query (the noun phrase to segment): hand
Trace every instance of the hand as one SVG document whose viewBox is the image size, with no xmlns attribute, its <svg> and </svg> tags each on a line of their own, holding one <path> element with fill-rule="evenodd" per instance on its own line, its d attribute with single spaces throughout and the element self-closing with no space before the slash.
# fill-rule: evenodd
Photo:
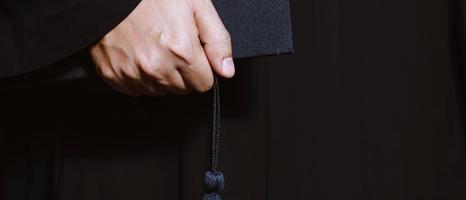
<svg viewBox="0 0 466 200">
<path fill-rule="evenodd" d="M 221 76 L 228 78 L 232 77 L 235 72 L 232 56 L 231 41 L 229 35 L 210 0 L 142 0 L 134 11 L 114 29 L 91 48 L 90 52 L 95 63 L 98 74 L 113 88 L 127 95 L 134 96 L 139 96 L 143 95 L 156 96 L 164 95 L 168 93 L 177 94 L 185 94 L 191 91 L 203 92 L 209 90 L 213 84 L 213 71 Z"/>
</svg>

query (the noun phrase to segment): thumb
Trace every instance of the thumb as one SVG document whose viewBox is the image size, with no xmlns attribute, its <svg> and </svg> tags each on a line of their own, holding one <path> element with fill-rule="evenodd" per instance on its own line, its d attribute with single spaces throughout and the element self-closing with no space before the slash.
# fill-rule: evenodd
<svg viewBox="0 0 466 200">
<path fill-rule="evenodd" d="M 211 66 L 216 73 L 226 78 L 230 78 L 234 76 L 235 72 L 235 68 L 234 63 L 232 56 L 232 50 L 231 39 L 229 34 L 222 22 L 211 1 L 212 0 L 197 0 L 194 9 L 194 15 L 199 33 L 199 38 L 203 44 L 204 50 L 206 54 Z"/>
</svg>

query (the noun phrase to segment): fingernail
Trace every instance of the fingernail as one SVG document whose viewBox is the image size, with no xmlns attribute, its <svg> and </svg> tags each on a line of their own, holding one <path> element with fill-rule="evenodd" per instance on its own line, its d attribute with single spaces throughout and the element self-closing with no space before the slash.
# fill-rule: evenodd
<svg viewBox="0 0 466 200">
<path fill-rule="evenodd" d="M 223 73 L 226 77 L 233 77 L 233 76 L 235 73 L 235 67 L 234 63 L 233 58 L 229 57 L 230 58 L 225 58 L 222 63 L 222 67 Z"/>
</svg>

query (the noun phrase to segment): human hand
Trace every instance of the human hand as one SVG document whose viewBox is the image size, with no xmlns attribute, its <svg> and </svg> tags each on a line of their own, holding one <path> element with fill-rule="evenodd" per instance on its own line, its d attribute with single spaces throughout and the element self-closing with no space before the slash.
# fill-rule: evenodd
<svg viewBox="0 0 466 200">
<path fill-rule="evenodd" d="M 234 75 L 235 69 L 232 57 L 231 39 L 229 35 L 210 0 L 142 0 L 135 10 L 122 22 L 91 48 L 90 53 L 96 65 L 97 72 L 106 83 L 116 90 L 127 95 L 134 96 L 146 95 L 151 96 L 160 96 L 168 93 L 177 94 L 186 94 L 191 91 L 203 92 L 209 90 L 213 84 L 213 71 L 223 77 L 230 78 Z"/>
</svg>

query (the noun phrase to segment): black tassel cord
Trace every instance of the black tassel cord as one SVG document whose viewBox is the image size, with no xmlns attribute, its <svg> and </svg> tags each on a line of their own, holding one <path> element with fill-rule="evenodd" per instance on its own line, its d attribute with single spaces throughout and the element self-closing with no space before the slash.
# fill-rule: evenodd
<svg viewBox="0 0 466 200">
<path fill-rule="evenodd" d="M 217 77 L 214 77 L 214 85 L 212 93 L 213 93 L 213 115 L 212 120 L 211 157 L 211 169 L 206 172 L 204 179 L 204 186 L 205 192 L 203 200 L 221 200 L 220 192 L 224 189 L 225 184 L 224 177 L 222 172 L 218 171 L 219 154 L 220 142 L 220 101 L 219 86 L 218 82 Z"/>
</svg>

